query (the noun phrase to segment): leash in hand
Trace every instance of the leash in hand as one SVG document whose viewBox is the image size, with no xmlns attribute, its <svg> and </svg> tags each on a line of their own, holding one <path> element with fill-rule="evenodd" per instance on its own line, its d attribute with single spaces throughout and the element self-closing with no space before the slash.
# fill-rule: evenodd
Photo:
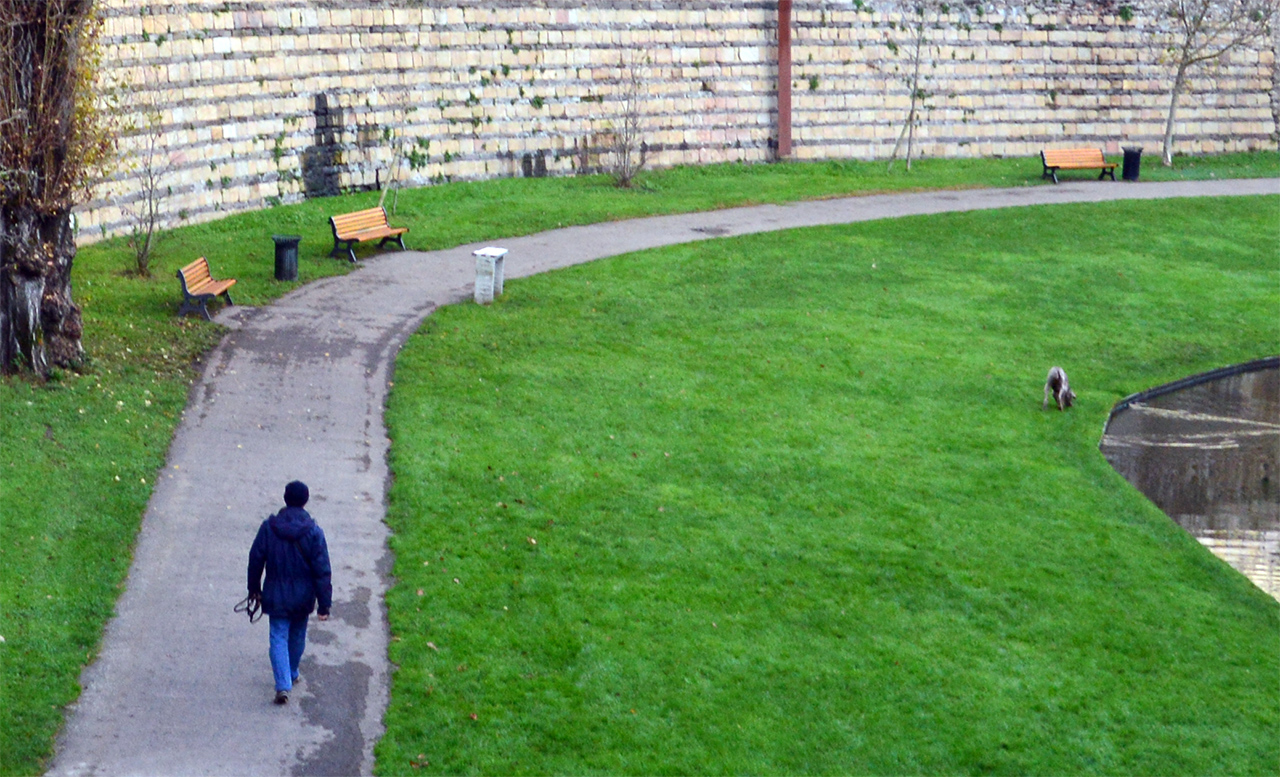
<svg viewBox="0 0 1280 777">
<path fill-rule="evenodd" d="M 250 623 L 255 623 L 262 617 L 260 596 L 248 595 L 246 598 L 234 606 L 233 611 L 236 613 L 247 613 Z"/>
</svg>

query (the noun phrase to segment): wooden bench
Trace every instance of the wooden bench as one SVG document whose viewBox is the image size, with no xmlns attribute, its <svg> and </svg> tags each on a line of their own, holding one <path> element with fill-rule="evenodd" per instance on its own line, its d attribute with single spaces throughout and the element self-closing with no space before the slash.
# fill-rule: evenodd
<svg viewBox="0 0 1280 777">
<path fill-rule="evenodd" d="M 333 232 L 335 244 L 330 256 L 335 257 L 345 252 L 352 263 L 357 262 L 353 247 L 355 243 L 379 239 L 379 249 L 392 239 L 399 244 L 401 250 L 406 250 L 402 237 L 408 228 L 391 228 L 388 223 L 386 212 L 382 206 L 370 209 L 333 216 L 329 219 Z"/>
<path fill-rule="evenodd" d="M 211 277 L 207 260 L 202 257 L 177 271 L 177 276 L 181 282 L 184 301 L 178 312 L 180 317 L 190 312 L 200 312 L 206 320 L 211 320 L 206 305 L 220 295 L 224 296 L 228 305 L 233 305 L 228 289 L 237 282 L 235 279 L 215 280 Z"/>
<path fill-rule="evenodd" d="M 1041 157 L 1044 168 L 1042 178 L 1052 178 L 1054 184 L 1058 183 L 1057 171 L 1061 169 L 1101 169 L 1098 180 L 1108 176 L 1114 181 L 1114 171 L 1117 163 L 1106 161 L 1101 150 L 1094 148 L 1079 148 L 1075 149 L 1066 149 L 1042 150 Z"/>
</svg>

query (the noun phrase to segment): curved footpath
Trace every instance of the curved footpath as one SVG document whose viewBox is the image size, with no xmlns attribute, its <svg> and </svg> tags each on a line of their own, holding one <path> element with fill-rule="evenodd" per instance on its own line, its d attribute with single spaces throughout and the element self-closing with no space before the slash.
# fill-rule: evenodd
<svg viewBox="0 0 1280 777">
<path fill-rule="evenodd" d="M 127 587 L 106 630 L 100 656 L 82 675 L 83 696 L 70 709 L 50 773 L 58 775 L 369 775 L 388 694 L 387 624 L 383 601 L 391 564 L 384 518 L 388 476 L 383 408 L 394 359 L 403 342 L 436 307 L 471 297 L 477 244 L 432 253 L 404 252 L 373 257 L 349 275 L 316 281 L 261 309 L 227 308 L 217 318 L 233 329 L 213 352 L 191 397 L 143 520 Z M 920 214 L 1074 202 L 1280 193 L 1280 179 L 1163 183 L 1071 183 L 1010 189 L 871 196 L 719 211 L 568 228 L 494 243 L 509 249 L 505 275 L 516 278 L 626 252 L 710 238 Z M 230 609 L 244 595 L 246 554 L 261 519 L 281 506 L 283 485 L 296 477 L 311 485 L 310 510 L 327 532 L 334 567 L 335 603 L 330 622 L 313 621 L 300 684 L 286 707 L 273 706 L 265 621 L 253 626 Z"/>
</svg>

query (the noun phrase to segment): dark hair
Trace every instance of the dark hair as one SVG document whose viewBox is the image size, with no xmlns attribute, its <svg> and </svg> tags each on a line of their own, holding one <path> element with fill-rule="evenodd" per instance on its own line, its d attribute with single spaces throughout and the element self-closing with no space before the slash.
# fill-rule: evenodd
<svg viewBox="0 0 1280 777">
<path fill-rule="evenodd" d="M 309 498 L 309 490 L 307 486 L 300 481 L 292 481 L 285 487 L 284 496 L 285 505 L 292 507 L 303 507 L 307 502 Z"/>
</svg>

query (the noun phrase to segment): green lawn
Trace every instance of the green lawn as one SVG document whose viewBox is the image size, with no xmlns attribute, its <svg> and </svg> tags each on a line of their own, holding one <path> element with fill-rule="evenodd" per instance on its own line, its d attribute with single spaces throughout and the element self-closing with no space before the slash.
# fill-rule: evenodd
<svg viewBox="0 0 1280 777">
<path fill-rule="evenodd" d="M 395 674 L 379 773 L 748 773 L 1277 774 L 1280 761 L 1280 606 L 1210 554 L 1113 473 L 1096 448 L 1112 403 L 1143 387 L 1280 350 L 1280 198 L 1066 206 L 908 219 L 714 241 L 631 255 L 515 282 L 495 306 L 440 309 L 402 351 L 388 413 L 394 475 L 389 516 L 396 560 L 390 606 Z M 1067 368 L 1080 401 L 1067 413 L 1040 411 L 1044 374 L 1053 363 Z"/>
<path fill-rule="evenodd" d="M 198 320 L 174 318 L 180 300 L 174 270 L 201 255 L 209 256 L 216 277 L 238 277 L 233 296 L 241 304 L 269 303 L 298 284 L 273 281 L 271 233 L 302 234 L 300 282 L 349 271 L 347 263 L 325 258 L 332 244 L 325 216 L 377 204 L 377 193 L 364 193 L 285 206 L 176 229 L 162 235 L 149 279 L 126 274 L 132 260 L 118 239 L 81 249 L 73 276 L 76 300 L 83 306 L 88 363 L 82 373 L 63 373 L 43 385 L 20 379 L 0 379 L 0 666 L 0 775 L 37 773 L 50 753 L 66 705 L 75 699 L 80 668 L 93 657 L 125 575 L 138 525 L 201 357 L 218 341 L 223 331 Z M 877 191 L 957 187 L 1042 185 L 1036 159 L 921 161 L 909 175 L 899 166 L 889 175 L 881 163 L 836 163 L 686 168 L 646 173 L 638 189 L 619 192 L 601 178 L 511 180 L 441 186 L 401 193 L 394 222 L 410 225 L 409 247 L 434 248 L 607 219 Z M 1144 166 L 1143 179 L 1278 175 L 1280 155 L 1260 154 L 1178 159 L 1174 170 Z"/>
</svg>

